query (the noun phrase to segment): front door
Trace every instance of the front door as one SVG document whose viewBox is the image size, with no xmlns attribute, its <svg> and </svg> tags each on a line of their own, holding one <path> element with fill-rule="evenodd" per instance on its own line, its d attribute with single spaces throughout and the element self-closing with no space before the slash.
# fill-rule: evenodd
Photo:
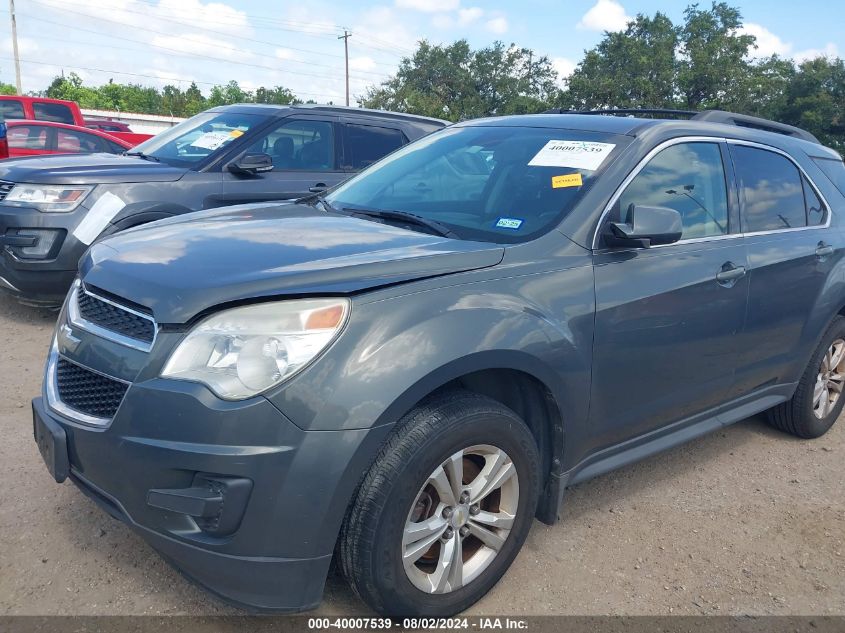
<svg viewBox="0 0 845 633">
<path fill-rule="evenodd" d="M 746 250 L 736 219 L 735 201 L 730 204 L 724 162 L 728 152 L 724 142 L 676 142 L 659 151 L 629 183 L 611 209 L 609 221 L 624 221 L 631 204 L 677 209 L 683 219 L 683 234 L 679 243 L 649 248 L 611 249 L 600 243 L 594 255 L 596 304 L 593 370 L 590 419 L 595 438 L 594 450 L 606 447 L 717 408 L 731 389 L 739 339 L 744 322 L 748 289 Z"/>
<path fill-rule="evenodd" d="M 218 204 L 225 205 L 264 201 L 296 199 L 333 186 L 350 175 L 340 169 L 338 155 L 337 123 L 331 118 L 304 117 L 300 118 L 285 118 L 253 142 L 247 152 L 268 154 L 273 159 L 273 170 L 250 176 L 223 171 L 223 188 Z"/>
</svg>

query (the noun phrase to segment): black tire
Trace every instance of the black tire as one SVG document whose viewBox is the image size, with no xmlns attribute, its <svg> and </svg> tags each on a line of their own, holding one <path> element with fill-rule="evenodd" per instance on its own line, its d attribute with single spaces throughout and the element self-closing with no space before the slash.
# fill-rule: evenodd
<svg viewBox="0 0 845 633">
<path fill-rule="evenodd" d="M 813 398 L 814 389 L 823 359 L 832 343 L 837 339 L 845 339 L 845 318 L 837 316 L 827 329 L 800 380 L 792 398 L 768 411 L 768 420 L 771 425 L 778 429 L 801 438 L 808 439 L 818 438 L 826 433 L 837 420 L 845 404 L 845 395 L 841 396 L 824 418 L 818 418 L 813 410 L 814 406 Z"/>
<path fill-rule="evenodd" d="M 357 595 L 377 613 L 387 616 L 449 616 L 465 610 L 488 592 L 505 573 L 525 541 L 536 510 L 540 484 L 540 461 L 536 442 L 527 426 L 514 412 L 488 397 L 464 391 L 452 391 L 431 398 L 404 416 L 399 422 L 364 479 L 353 501 L 343 526 L 339 543 L 339 560 L 343 573 Z M 519 496 L 514 524 L 501 549 L 486 569 L 476 578 L 460 588 L 447 593 L 433 594 L 418 589 L 408 578 L 401 559 L 403 530 L 411 508 L 430 474 L 456 452 L 478 444 L 490 445 L 505 451 L 514 465 L 518 479 Z"/>
</svg>

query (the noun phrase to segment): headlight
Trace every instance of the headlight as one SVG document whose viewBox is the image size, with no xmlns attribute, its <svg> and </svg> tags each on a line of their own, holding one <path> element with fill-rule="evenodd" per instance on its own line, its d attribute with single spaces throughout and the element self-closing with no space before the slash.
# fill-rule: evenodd
<svg viewBox="0 0 845 633">
<path fill-rule="evenodd" d="M 313 359 L 333 341 L 345 323 L 350 304 L 346 299 L 333 298 L 285 301 L 252 305 L 226 310 L 205 319 L 195 326 L 173 352 L 162 372 L 163 377 L 199 382 L 206 385 L 221 398 L 232 400 L 244 399 L 260 393 L 280 383 L 293 375 Z"/>
<path fill-rule="evenodd" d="M 3 203 L 16 206 L 31 206 L 43 212 L 69 212 L 75 209 L 94 187 L 88 186 L 33 185 L 18 182 L 12 189 L 5 199 Z"/>
</svg>

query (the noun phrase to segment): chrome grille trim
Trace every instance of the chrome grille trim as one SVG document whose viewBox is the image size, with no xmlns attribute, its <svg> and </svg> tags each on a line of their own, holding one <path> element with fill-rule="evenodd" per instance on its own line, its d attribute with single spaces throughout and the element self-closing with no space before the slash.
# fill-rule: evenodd
<svg viewBox="0 0 845 633">
<path fill-rule="evenodd" d="M 72 287 L 67 306 L 67 318 L 71 324 L 94 335 L 143 352 L 149 352 L 152 348 L 158 335 L 158 327 L 155 321 L 151 316 L 115 302 L 109 299 L 90 291 L 84 287 L 78 278 Z M 153 327 L 153 339 L 148 342 L 125 335 L 92 322 L 84 318 L 80 313 L 78 301 L 80 292 L 150 322 Z"/>
</svg>

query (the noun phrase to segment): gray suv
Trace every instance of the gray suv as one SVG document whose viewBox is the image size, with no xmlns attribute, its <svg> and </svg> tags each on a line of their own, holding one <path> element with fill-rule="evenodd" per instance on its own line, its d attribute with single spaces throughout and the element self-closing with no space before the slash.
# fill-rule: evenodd
<svg viewBox="0 0 845 633">
<path fill-rule="evenodd" d="M 298 198 L 330 188 L 399 147 L 447 125 L 447 121 L 387 112 L 330 106 L 237 105 L 214 108 L 189 119 L 121 155 L 106 154 L 35 156 L 0 162 L 0 288 L 27 304 L 59 306 L 76 274 L 79 259 L 94 240 L 133 226 L 198 210 L 245 203 Z"/>
<path fill-rule="evenodd" d="M 69 479 L 107 512 L 128 524 L 191 578 L 230 602 L 264 611 L 302 610 L 318 605 L 333 557 L 356 592 L 374 611 L 389 615 L 454 615 L 480 598 L 500 579 L 518 553 L 534 519 L 555 522 L 567 487 L 766 410 L 774 426 L 805 439 L 825 434 L 842 410 L 845 379 L 845 167 L 840 156 L 800 129 L 721 112 L 707 112 L 685 120 L 550 114 L 479 120 L 454 125 L 400 149 L 333 190 L 301 204 L 260 204 L 206 211 L 122 232 L 91 247 L 62 309 L 47 363 L 42 396 L 33 400 L 35 440 L 55 481 Z"/>
</svg>

